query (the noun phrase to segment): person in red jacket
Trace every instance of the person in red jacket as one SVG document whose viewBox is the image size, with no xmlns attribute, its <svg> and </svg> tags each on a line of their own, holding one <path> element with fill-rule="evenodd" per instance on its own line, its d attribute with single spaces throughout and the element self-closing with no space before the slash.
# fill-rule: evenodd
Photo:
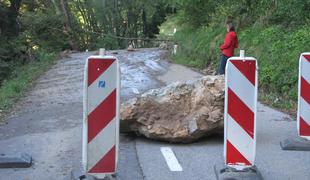
<svg viewBox="0 0 310 180">
<path fill-rule="evenodd" d="M 227 31 L 225 39 L 223 44 L 219 46 L 222 53 L 221 58 L 220 66 L 219 70 L 219 74 L 225 74 L 225 69 L 228 58 L 232 57 L 234 54 L 234 49 L 237 48 L 238 48 L 238 39 L 234 26 L 232 22 L 227 22 L 226 25 Z"/>
</svg>

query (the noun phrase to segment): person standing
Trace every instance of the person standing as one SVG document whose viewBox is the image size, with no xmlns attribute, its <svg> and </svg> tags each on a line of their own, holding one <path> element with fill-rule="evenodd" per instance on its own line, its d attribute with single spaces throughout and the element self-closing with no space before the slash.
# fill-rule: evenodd
<svg viewBox="0 0 310 180">
<path fill-rule="evenodd" d="M 234 49 L 238 48 L 238 39 L 237 35 L 235 31 L 235 28 L 232 22 L 227 22 L 226 25 L 227 32 L 226 35 L 224 42 L 221 46 L 220 44 L 220 49 L 222 54 L 220 59 L 220 63 L 219 72 L 220 75 L 225 74 L 225 69 L 228 58 L 232 57 L 234 54 Z"/>
</svg>

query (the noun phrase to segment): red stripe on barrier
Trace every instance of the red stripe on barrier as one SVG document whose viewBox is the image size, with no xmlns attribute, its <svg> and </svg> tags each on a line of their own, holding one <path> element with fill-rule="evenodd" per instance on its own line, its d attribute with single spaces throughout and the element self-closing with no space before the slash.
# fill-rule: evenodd
<svg viewBox="0 0 310 180">
<path fill-rule="evenodd" d="M 98 161 L 96 165 L 89 170 L 89 173 L 113 173 L 115 170 L 115 146 L 113 146 L 109 152 L 103 156 L 103 158 L 99 161 Z"/>
<path fill-rule="evenodd" d="M 88 86 L 89 86 L 103 73 L 112 65 L 115 60 L 116 59 L 89 59 L 88 64 Z"/>
<path fill-rule="evenodd" d="M 310 64 L 310 55 L 303 55 L 305 59 L 307 59 Z"/>
<path fill-rule="evenodd" d="M 255 86 L 256 82 L 256 77 L 255 79 L 256 71 L 256 62 L 251 60 L 241 61 L 243 60 L 230 60 L 232 63 L 244 76 Z"/>
<path fill-rule="evenodd" d="M 226 157 L 227 155 L 226 163 L 232 165 L 238 165 L 238 163 L 244 163 L 246 165 L 251 165 L 251 164 L 237 149 L 231 144 L 229 140 L 227 140 L 227 150 Z"/>
<path fill-rule="evenodd" d="M 228 89 L 228 113 L 244 130 L 248 133 L 250 137 L 254 138 L 254 114 L 242 100 L 229 88 Z"/>
<path fill-rule="evenodd" d="M 110 122 L 111 122 L 116 115 L 116 88 L 97 108 L 89 114 L 88 119 L 88 142 L 89 142 Z"/>
<path fill-rule="evenodd" d="M 300 135 L 303 136 L 310 136 L 310 126 L 301 116 L 300 118 Z"/>
<path fill-rule="evenodd" d="M 310 106 L 310 86 L 309 82 L 307 82 L 302 76 L 301 79 L 301 96 Z"/>
</svg>

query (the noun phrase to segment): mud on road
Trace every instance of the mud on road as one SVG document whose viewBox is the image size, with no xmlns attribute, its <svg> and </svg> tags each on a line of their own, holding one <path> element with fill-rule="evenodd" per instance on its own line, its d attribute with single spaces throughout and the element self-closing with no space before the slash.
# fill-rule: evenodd
<svg viewBox="0 0 310 180">
<path fill-rule="evenodd" d="M 37 80 L 34 85 L 12 110 L 5 120 L 8 124 L 0 127 L 0 154 L 12 154 L 23 151 L 32 154 L 35 162 L 31 168 L 23 169 L 0 169 L 0 180 L 56 180 L 69 179 L 71 171 L 80 168 L 81 162 L 82 128 L 82 110 L 83 72 L 85 59 L 95 53 L 76 53 L 70 55 L 71 57 L 62 59 L 54 66 Z M 120 158 L 118 166 L 117 179 L 124 180 L 176 180 L 198 180 L 203 179 L 212 180 L 216 179 L 213 166 L 223 164 L 223 136 L 210 137 L 191 144 L 173 144 L 151 141 L 144 138 L 120 135 Z M 296 122 L 289 116 L 258 103 L 257 126 L 257 141 L 256 164 L 265 180 L 310 180 L 310 152 L 281 151 L 279 142 L 287 138 L 296 136 Z M 122 101 L 139 95 L 150 89 L 156 88 L 177 81 L 184 81 L 198 78 L 202 75 L 184 66 L 172 64 L 164 58 L 166 51 L 155 49 L 142 49 L 135 52 L 117 51 L 122 73 L 122 82 L 121 97 Z M 179 172 L 170 171 L 161 151 L 161 147 L 171 147 L 183 170 Z"/>
<path fill-rule="evenodd" d="M 94 54 L 94 52 L 87 53 L 75 53 L 70 55 L 70 57 L 61 59 L 48 71 L 37 80 L 34 85 L 16 105 L 5 119 L 7 124 L 0 127 L 0 154 L 14 155 L 19 152 L 26 152 L 31 154 L 34 159 L 34 163 L 32 167 L 28 169 L 0 169 L 0 179 L 6 179 L 14 180 L 27 179 L 31 180 L 42 179 L 66 179 L 70 178 L 71 170 L 78 169 L 81 163 L 82 126 L 83 74 L 85 61 L 87 57 Z M 164 77 L 171 68 L 178 69 L 174 75 L 181 74 L 183 76 L 175 76 L 181 80 L 189 80 L 201 76 L 201 75 L 182 66 L 172 65 L 164 58 L 167 52 L 156 49 L 141 49 L 134 52 L 120 51 L 113 51 L 119 59 L 122 74 L 121 79 L 121 97 L 122 101 L 139 95 L 147 90 L 163 86 L 169 81 L 175 81 L 170 76 Z M 126 137 L 122 137 L 121 153 L 135 154 L 133 143 L 134 142 Z M 133 158 L 130 171 L 131 177 L 142 178 L 135 155 L 127 158 Z M 128 170 L 120 170 L 120 177 L 127 172 Z M 131 159 L 121 159 L 121 161 L 127 161 Z M 130 178 L 124 175 L 122 179 Z"/>
</svg>

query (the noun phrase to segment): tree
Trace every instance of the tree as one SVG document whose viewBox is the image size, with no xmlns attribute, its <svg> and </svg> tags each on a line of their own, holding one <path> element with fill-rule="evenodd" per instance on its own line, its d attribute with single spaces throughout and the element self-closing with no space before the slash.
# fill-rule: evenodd
<svg viewBox="0 0 310 180">
<path fill-rule="evenodd" d="M 1 9 L 3 9 L 4 10 L 0 12 L 1 17 L 2 17 L 0 21 L 0 26 L 1 34 L 6 37 L 14 37 L 18 35 L 19 31 L 20 28 L 19 23 L 17 18 L 19 14 L 19 12 L 21 5 L 22 0 L 10 0 L 10 6 L 8 7 L 2 5 L 4 4 L 1 4 Z"/>
<path fill-rule="evenodd" d="M 70 12 L 68 8 L 68 4 L 67 1 L 63 0 L 60 0 L 61 7 L 63 16 L 64 18 L 63 17 L 64 23 L 64 28 L 65 32 L 69 37 L 69 43 L 72 49 L 77 50 L 78 50 L 78 45 L 75 39 L 71 26 L 70 16 Z"/>
</svg>

